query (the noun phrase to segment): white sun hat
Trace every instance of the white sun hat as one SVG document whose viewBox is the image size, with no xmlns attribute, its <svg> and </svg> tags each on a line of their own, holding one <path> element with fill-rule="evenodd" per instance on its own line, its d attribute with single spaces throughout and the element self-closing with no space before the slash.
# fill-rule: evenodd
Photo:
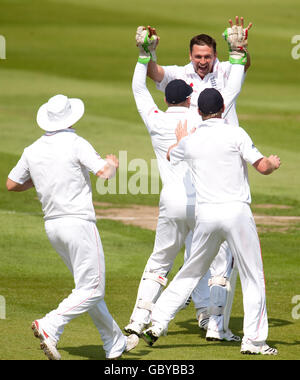
<svg viewBox="0 0 300 380">
<path fill-rule="evenodd" d="M 46 131 L 52 132 L 68 128 L 75 124 L 84 114 L 84 104 L 81 99 L 73 98 L 68 98 L 67 96 L 59 94 L 54 96 L 49 99 L 47 103 L 43 104 L 39 109 L 37 113 L 37 122 L 40 128 Z"/>
</svg>

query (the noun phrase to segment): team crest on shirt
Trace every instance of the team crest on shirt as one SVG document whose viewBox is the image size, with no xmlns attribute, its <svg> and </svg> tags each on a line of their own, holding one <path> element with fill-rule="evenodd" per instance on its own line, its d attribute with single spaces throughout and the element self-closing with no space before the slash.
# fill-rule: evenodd
<svg viewBox="0 0 300 380">
<path fill-rule="evenodd" d="M 221 92 L 221 88 L 219 87 L 217 83 L 216 76 L 214 75 L 213 74 L 210 78 L 210 80 L 212 87 L 213 88 L 219 91 L 220 92 Z"/>
</svg>

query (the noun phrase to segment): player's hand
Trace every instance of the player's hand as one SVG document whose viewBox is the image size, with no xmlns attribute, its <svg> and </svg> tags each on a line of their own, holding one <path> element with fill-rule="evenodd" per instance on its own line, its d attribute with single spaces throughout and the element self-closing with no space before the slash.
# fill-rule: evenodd
<svg viewBox="0 0 300 380">
<path fill-rule="evenodd" d="M 185 120 L 183 126 L 181 121 L 178 122 L 177 127 L 175 131 L 176 136 L 177 140 L 177 142 L 178 144 L 181 140 L 183 138 L 187 136 L 188 136 L 187 125 L 187 120 Z"/>
<path fill-rule="evenodd" d="M 149 36 L 150 40 L 153 36 L 155 36 L 154 38 L 156 42 L 155 47 L 156 48 L 160 40 L 160 37 L 157 35 L 156 28 L 150 27 L 152 26 L 147 26 L 148 32 L 149 32 Z"/>
<path fill-rule="evenodd" d="M 150 56 L 151 54 L 151 60 L 155 62 L 157 61 L 156 50 L 156 48 L 160 40 L 160 38 L 157 34 L 156 29 L 151 27 L 152 26 L 147 26 L 148 31 L 151 42 L 149 46 Z"/>
<path fill-rule="evenodd" d="M 253 24 L 250 22 L 246 28 L 244 28 L 244 19 L 242 16 L 239 21 L 239 16 L 235 16 L 235 26 L 230 18 L 229 21 L 230 28 L 228 28 L 224 31 L 223 36 L 227 42 L 231 50 L 242 49 L 240 48 L 246 49 L 248 44 L 248 33 L 251 28 Z"/>
<path fill-rule="evenodd" d="M 104 167 L 96 173 L 97 176 L 105 180 L 112 179 L 110 178 L 114 177 L 119 166 L 119 162 L 118 158 L 114 155 L 112 154 L 108 154 L 105 159 L 106 163 Z"/>
<path fill-rule="evenodd" d="M 106 155 L 106 160 L 108 164 L 112 166 L 116 169 L 119 167 L 119 162 L 118 158 L 114 155 L 112 154 L 108 154 L 110 155 Z"/>
<path fill-rule="evenodd" d="M 229 22 L 230 28 L 226 29 L 223 34 L 224 39 L 227 41 L 229 48 L 229 61 L 232 63 L 236 63 L 245 65 L 247 62 L 247 56 L 248 36 L 248 32 L 251 28 L 253 24 L 250 22 L 246 28 L 244 28 L 244 18 L 236 16 L 235 19 L 235 26 L 230 18 Z"/>
<path fill-rule="evenodd" d="M 281 164 L 281 162 L 280 158 L 276 155 L 270 155 L 268 158 L 270 162 L 273 167 L 273 170 L 275 170 L 279 168 Z"/>
<path fill-rule="evenodd" d="M 167 155 L 167 160 L 170 161 L 170 156 L 171 150 L 175 148 L 176 146 L 177 148 L 178 143 L 171 145 L 168 150 Z"/>
<path fill-rule="evenodd" d="M 159 41 L 159 37 L 157 36 L 156 29 L 149 26 L 147 28 L 143 26 L 139 26 L 137 29 L 136 34 L 136 44 L 140 51 L 138 61 L 142 63 L 147 63 L 151 60 L 155 62 L 156 62 L 157 58 L 156 53 L 156 48 Z"/>
</svg>

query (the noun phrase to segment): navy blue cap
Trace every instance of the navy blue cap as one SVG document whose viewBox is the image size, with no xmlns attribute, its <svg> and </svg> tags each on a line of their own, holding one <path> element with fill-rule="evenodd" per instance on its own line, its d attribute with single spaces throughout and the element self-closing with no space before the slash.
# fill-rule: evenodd
<svg viewBox="0 0 300 380">
<path fill-rule="evenodd" d="M 206 115 L 218 113 L 222 108 L 224 104 L 224 101 L 222 96 L 219 91 L 213 88 L 207 88 L 201 92 L 198 98 L 198 107 L 201 112 Z"/>
<path fill-rule="evenodd" d="M 183 102 L 190 96 L 193 91 L 192 87 L 189 85 L 183 80 L 179 79 L 176 79 L 169 82 L 165 89 L 165 93 L 166 101 L 170 104 L 177 104 Z"/>
</svg>

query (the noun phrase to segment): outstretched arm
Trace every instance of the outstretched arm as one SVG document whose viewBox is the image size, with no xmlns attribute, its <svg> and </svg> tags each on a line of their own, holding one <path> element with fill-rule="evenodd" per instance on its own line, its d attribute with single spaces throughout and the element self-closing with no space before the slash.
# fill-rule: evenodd
<svg viewBox="0 0 300 380">
<path fill-rule="evenodd" d="M 136 35 L 136 43 L 139 50 L 139 55 L 137 64 L 136 64 L 132 81 L 132 89 L 134 97 L 137 107 L 138 111 L 147 126 L 147 118 L 152 110 L 157 107 L 146 85 L 147 70 L 149 66 L 150 62 L 155 63 L 153 60 L 156 56 L 153 50 L 157 44 L 157 38 L 156 34 L 152 34 L 144 27 L 138 27 Z"/>
<path fill-rule="evenodd" d="M 163 67 L 159 65 L 151 60 L 148 65 L 147 76 L 150 78 L 154 81 L 160 83 L 163 79 L 165 74 L 164 71 Z"/>
<path fill-rule="evenodd" d="M 148 64 L 147 72 L 147 76 L 156 82 L 160 82 L 163 80 L 164 76 L 164 71 L 163 67 L 157 64 L 156 48 L 160 40 L 160 38 L 157 34 L 156 29 L 150 26 L 146 26 L 148 27 L 146 28 L 148 32 L 149 38 L 155 38 L 156 42 L 156 43 L 150 50 L 152 56 L 151 59 Z"/>
<path fill-rule="evenodd" d="M 104 179 L 109 179 L 115 176 L 117 170 L 119 166 L 119 162 L 116 156 L 111 154 L 109 155 L 107 155 L 105 161 L 106 161 L 106 165 L 100 170 L 96 173 L 96 177 L 97 176 Z"/>
<path fill-rule="evenodd" d="M 222 94 L 224 101 L 225 109 L 223 114 L 223 118 L 227 118 L 226 117 L 228 113 L 234 105 L 235 102 L 242 88 L 245 73 L 244 72 L 244 66 L 240 64 L 232 64 L 229 77 L 228 78 L 227 83 L 223 91 L 222 90 Z"/>
<path fill-rule="evenodd" d="M 137 62 L 134 72 L 132 83 L 132 89 L 137 108 L 137 109 L 145 123 L 147 117 L 151 111 L 157 107 L 146 85 L 146 78 L 147 68 L 148 64 L 144 64 Z"/>
<path fill-rule="evenodd" d="M 268 175 L 280 167 L 281 163 L 280 158 L 276 155 L 271 155 L 268 157 L 264 157 L 260 159 L 253 164 L 254 168 L 259 172 L 264 175 Z"/>
</svg>

